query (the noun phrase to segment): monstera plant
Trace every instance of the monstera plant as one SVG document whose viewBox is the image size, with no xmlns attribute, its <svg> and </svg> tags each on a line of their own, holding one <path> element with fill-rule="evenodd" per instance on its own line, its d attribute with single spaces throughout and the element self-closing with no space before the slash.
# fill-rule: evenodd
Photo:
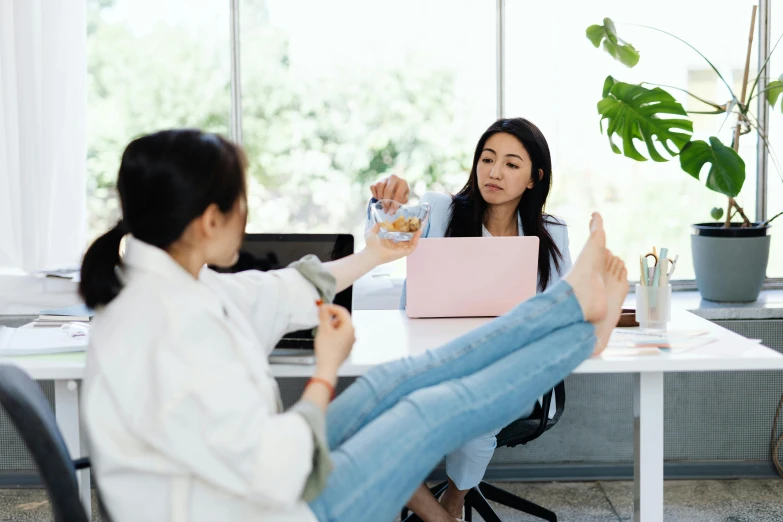
<svg viewBox="0 0 783 522">
<path fill-rule="evenodd" d="M 693 254 L 697 285 L 705 298 L 720 301 L 752 301 L 757 298 L 765 278 L 770 238 L 767 232 L 772 221 L 783 213 L 760 223 L 753 223 L 735 199 L 740 194 L 746 178 L 745 163 L 738 152 L 740 137 L 755 131 L 769 149 L 767 133 L 751 110 L 751 103 L 764 93 L 770 106 L 783 108 L 783 75 L 773 81 L 769 77 L 768 67 L 771 51 L 751 85 L 748 80 L 756 10 L 754 5 L 741 94 L 736 93 L 709 59 L 697 49 L 679 37 L 660 29 L 642 26 L 678 40 L 701 56 L 725 86 L 728 101 L 722 103 L 707 100 L 685 89 L 644 82 L 640 84 L 625 83 L 611 76 L 606 77 L 601 98 L 597 105 L 600 120 L 601 132 L 605 132 L 612 150 L 634 160 L 664 162 L 678 159 L 682 170 L 697 180 L 703 180 L 707 188 L 728 197 L 727 210 L 712 208 L 711 217 L 719 222 L 695 224 L 692 241 Z M 613 21 L 606 17 L 601 24 L 592 25 L 586 29 L 586 36 L 596 48 L 601 47 L 616 60 L 631 68 L 640 62 L 640 53 L 632 44 L 620 37 Z M 729 144 L 725 144 L 715 135 L 705 140 L 693 140 L 693 123 L 689 114 L 714 114 L 721 126 L 729 119 L 734 127 Z M 667 89 L 680 91 L 705 104 L 707 110 L 687 112 Z M 769 80 L 763 92 L 758 89 L 761 79 Z M 772 155 L 775 166 L 780 176 L 780 168 Z M 740 222 L 733 221 L 739 215 Z"/>
</svg>

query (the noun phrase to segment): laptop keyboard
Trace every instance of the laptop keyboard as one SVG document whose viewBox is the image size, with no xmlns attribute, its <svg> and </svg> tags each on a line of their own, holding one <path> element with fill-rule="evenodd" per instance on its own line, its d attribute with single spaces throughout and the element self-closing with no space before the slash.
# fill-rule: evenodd
<svg viewBox="0 0 783 522">
<path fill-rule="evenodd" d="M 312 338 L 308 339 L 288 338 L 282 338 L 278 343 L 275 348 L 291 348 L 314 349 L 314 341 Z"/>
</svg>

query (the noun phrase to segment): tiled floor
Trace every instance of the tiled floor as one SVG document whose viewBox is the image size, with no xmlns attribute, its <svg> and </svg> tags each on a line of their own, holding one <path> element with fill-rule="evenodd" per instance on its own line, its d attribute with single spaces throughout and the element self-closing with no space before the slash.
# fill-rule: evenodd
<svg viewBox="0 0 783 522">
<path fill-rule="evenodd" d="M 783 521 L 783 480 L 735 480 L 731 481 L 667 481 L 665 488 L 665 522 L 768 522 Z M 629 482 L 584 482 L 580 483 L 529 483 L 497 484 L 501 487 L 555 511 L 560 522 L 612 522 L 633 520 L 633 485 Z M 0 521 L 27 522 L 48 522 L 52 520 L 44 491 L 39 489 L 19 489 L 15 490 L 0 490 Z M 503 522 L 533 522 L 538 520 L 499 508 L 497 512 Z M 387 522 L 383 521 L 361 521 L 366 522 Z"/>
</svg>

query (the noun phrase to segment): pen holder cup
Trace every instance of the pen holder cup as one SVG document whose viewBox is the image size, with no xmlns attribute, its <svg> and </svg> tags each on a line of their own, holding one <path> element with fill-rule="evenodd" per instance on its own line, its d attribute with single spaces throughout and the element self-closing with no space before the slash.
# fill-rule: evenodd
<svg viewBox="0 0 783 522">
<path fill-rule="evenodd" d="M 671 301 L 672 289 L 671 285 L 661 286 L 648 286 L 636 285 L 636 319 L 642 329 L 658 330 L 667 331 L 667 326 L 671 319 Z"/>
</svg>

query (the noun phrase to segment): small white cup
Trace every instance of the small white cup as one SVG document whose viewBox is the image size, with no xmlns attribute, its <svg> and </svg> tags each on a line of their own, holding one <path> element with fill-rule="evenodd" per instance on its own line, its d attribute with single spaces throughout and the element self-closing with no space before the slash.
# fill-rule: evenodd
<svg viewBox="0 0 783 522">
<path fill-rule="evenodd" d="M 644 286 L 636 284 L 636 319 L 642 329 L 658 330 L 667 331 L 667 326 L 671 319 L 671 297 L 672 289 L 671 285 L 659 286 Z"/>
</svg>

